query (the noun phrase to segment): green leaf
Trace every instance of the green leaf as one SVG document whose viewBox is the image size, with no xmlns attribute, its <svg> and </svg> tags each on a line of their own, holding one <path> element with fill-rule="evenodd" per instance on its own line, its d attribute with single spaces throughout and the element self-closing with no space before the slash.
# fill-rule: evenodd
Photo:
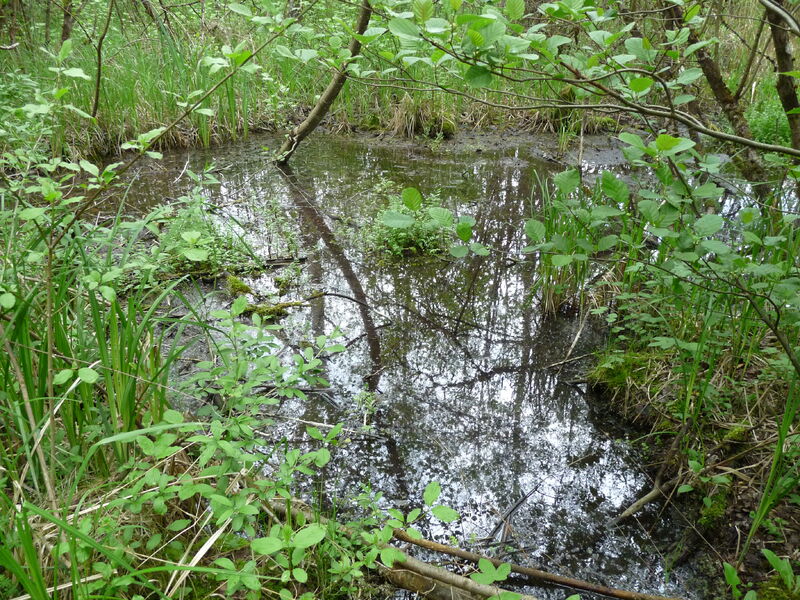
<svg viewBox="0 0 800 600">
<path fill-rule="evenodd" d="M 603 193 L 612 200 L 618 203 L 625 203 L 628 201 L 630 194 L 627 184 L 619 177 L 613 173 L 608 171 L 604 171 L 601 177 L 601 188 Z"/>
<path fill-rule="evenodd" d="M 450 254 L 456 258 L 463 258 L 467 256 L 469 252 L 469 247 L 462 245 L 452 245 L 449 250 Z"/>
<path fill-rule="evenodd" d="M 47 210 L 45 207 L 32 207 L 24 209 L 20 212 L 19 217 L 24 220 L 34 220 L 45 214 Z"/>
<path fill-rule="evenodd" d="M 693 82 L 702 76 L 702 70 L 699 68 L 690 68 L 682 71 L 676 80 L 679 84 L 683 85 L 687 85 Z"/>
<path fill-rule="evenodd" d="M 85 383 L 90 384 L 96 383 L 99 379 L 99 375 L 93 368 L 85 367 L 78 370 L 78 375 L 79 379 Z"/>
<path fill-rule="evenodd" d="M 709 236 L 714 234 L 720 230 L 724 223 L 722 216 L 711 214 L 707 214 L 695 221 L 694 226 L 695 233 L 699 236 Z"/>
<path fill-rule="evenodd" d="M 57 57 L 57 62 L 62 63 L 71 53 L 73 49 L 73 39 L 66 39 L 62 44 Z"/>
<path fill-rule="evenodd" d="M 473 234 L 472 226 L 467 223 L 463 222 L 456 223 L 456 233 L 460 240 L 466 243 L 470 240 Z"/>
<path fill-rule="evenodd" d="M 402 228 L 407 228 L 411 226 L 415 223 L 415 219 L 411 216 L 396 211 L 388 210 L 383 212 L 381 218 L 384 225 L 391 228 L 401 229 Z"/>
<path fill-rule="evenodd" d="M 170 523 L 167 528 L 170 531 L 174 532 L 181 531 L 187 528 L 192 521 L 188 519 L 180 519 Z"/>
<path fill-rule="evenodd" d="M 408 187 L 403 190 L 401 195 L 403 203 L 410 211 L 418 211 L 422 205 L 423 199 L 421 194 L 415 187 Z"/>
<path fill-rule="evenodd" d="M 66 383 L 72 379 L 74 372 L 72 369 L 63 369 L 56 374 L 53 379 L 53 385 L 62 385 Z"/>
<path fill-rule="evenodd" d="M 614 247 L 617 243 L 619 238 L 616 234 L 610 234 L 603 237 L 598 241 L 597 246 L 597 251 L 602 252 L 610 249 Z"/>
<path fill-rule="evenodd" d="M 255 553 L 263 555 L 270 555 L 283 549 L 284 545 L 281 539 L 274 537 L 265 537 L 254 539 L 251 543 L 251 548 Z"/>
<path fill-rule="evenodd" d="M 676 493 L 681 494 L 690 492 L 694 490 L 693 486 L 686 484 L 682 484 L 684 485 L 679 486 Z"/>
<path fill-rule="evenodd" d="M 405 554 L 401 551 L 388 545 L 380 550 L 380 561 L 388 567 L 392 567 L 395 562 L 402 562 L 406 560 Z"/>
<path fill-rule="evenodd" d="M 660 209 L 657 203 L 648 199 L 638 201 L 637 207 L 640 214 L 649 222 L 654 224 L 660 222 Z"/>
<path fill-rule="evenodd" d="M 207 260 L 208 256 L 208 251 L 204 249 L 200 248 L 186 248 L 181 250 L 181 252 L 188 260 L 196 262 L 201 262 Z"/>
<path fill-rule="evenodd" d="M 719 255 L 729 254 L 731 252 L 731 248 L 726 244 L 720 240 L 712 239 L 701 241 L 700 246 L 702 247 L 708 252 L 710 252 Z"/>
<path fill-rule="evenodd" d="M 474 253 L 479 256 L 488 256 L 490 253 L 488 249 L 483 245 L 479 243 L 469 243 L 469 249 Z"/>
<path fill-rule="evenodd" d="M 654 82 L 653 78 L 647 77 L 638 77 L 630 80 L 629 84 L 629 88 L 634 92 L 638 94 L 643 92 L 647 90 L 651 87 Z"/>
<path fill-rule="evenodd" d="M 167 423 L 174 424 L 182 423 L 184 421 L 184 417 L 179 411 L 172 409 L 167 409 L 162 416 L 162 420 Z"/>
<path fill-rule="evenodd" d="M 9 310 L 13 308 L 16 302 L 16 298 L 13 293 L 6 292 L 1 294 L 0 295 L 0 307 L 6 310 Z"/>
<path fill-rule="evenodd" d="M 551 258 L 551 264 L 556 267 L 563 267 L 568 265 L 573 262 L 573 255 L 552 255 Z"/>
<path fill-rule="evenodd" d="M 579 187 L 581 180 L 580 172 L 576 169 L 573 168 L 559 173 L 553 177 L 553 181 L 561 193 L 566 196 L 575 191 Z"/>
<path fill-rule="evenodd" d="M 296 532 L 293 538 L 293 545 L 298 548 L 307 548 L 316 544 L 323 540 L 326 535 L 326 529 L 318 524 L 311 524 Z"/>
<path fill-rule="evenodd" d="M 96 177 L 99 175 L 99 170 L 97 166 L 90 162 L 83 159 L 79 161 L 81 168 L 92 175 Z"/>
<path fill-rule="evenodd" d="M 424 23 L 433 16 L 433 4 L 432 0 L 412 0 L 412 10 L 415 16 L 420 22 Z"/>
<path fill-rule="evenodd" d="M 504 11 L 509 20 L 514 21 L 520 19 L 524 15 L 525 11 L 525 0 L 506 0 Z"/>
<path fill-rule="evenodd" d="M 389 21 L 388 26 L 389 30 L 397 37 L 404 39 L 419 39 L 420 35 L 419 28 L 411 20 L 400 18 L 394 18 Z"/>
<path fill-rule="evenodd" d="M 525 233 L 530 240 L 534 242 L 540 242 L 545 238 L 546 232 L 545 226 L 542 222 L 535 219 L 528 219 L 525 224 Z"/>
<path fill-rule="evenodd" d="M 292 571 L 292 575 L 295 580 L 301 583 L 306 583 L 309 577 L 307 572 L 301 568 L 294 568 Z"/>
<path fill-rule="evenodd" d="M 448 228 L 452 225 L 453 219 L 453 215 L 451 211 L 442 207 L 435 206 L 428 209 L 428 213 L 433 220 L 441 227 Z"/>
<path fill-rule="evenodd" d="M 466 82 L 471 86 L 477 88 L 487 87 L 491 84 L 493 76 L 491 72 L 486 67 L 475 65 L 471 65 L 465 73 L 464 77 Z"/>
<path fill-rule="evenodd" d="M 233 12 L 240 15 L 248 17 L 253 17 L 252 13 L 249 7 L 239 3 L 232 3 L 228 5 L 228 9 Z"/>
<path fill-rule="evenodd" d="M 424 503 L 428 506 L 432 506 L 435 501 L 440 497 L 441 491 L 441 485 L 435 481 L 431 481 L 426 487 L 424 491 L 423 496 Z"/>
<path fill-rule="evenodd" d="M 432 507 L 431 511 L 434 516 L 442 522 L 449 523 L 458 519 L 460 514 L 448 506 L 440 505 L 436 506 Z"/>
<path fill-rule="evenodd" d="M 666 134 L 660 134 L 655 141 L 655 147 L 663 156 L 674 156 L 674 155 L 689 149 L 695 146 L 695 142 L 687 138 L 676 137 Z"/>
<path fill-rule="evenodd" d="M 91 80 L 91 78 L 80 68 L 75 67 L 73 68 L 66 69 L 62 72 L 65 76 L 73 78 L 79 78 L 87 80 Z"/>
<path fill-rule="evenodd" d="M 243 295 L 236 298 L 232 304 L 230 310 L 231 314 L 235 317 L 241 315 L 246 309 L 248 302 L 246 296 Z"/>
<path fill-rule="evenodd" d="M 701 41 L 690 45 L 684 50 L 683 54 L 684 58 L 691 56 L 694 53 L 701 48 L 705 47 L 712 44 L 718 43 L 720 41 L 716 38 L 712 38 L 712 39 Z"/>
</svg>

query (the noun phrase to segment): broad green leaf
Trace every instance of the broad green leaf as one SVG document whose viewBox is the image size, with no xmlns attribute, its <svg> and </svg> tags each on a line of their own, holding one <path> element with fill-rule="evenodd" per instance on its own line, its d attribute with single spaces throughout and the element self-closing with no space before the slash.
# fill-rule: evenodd
<svg viewBox="0 0 800 600">
<path fill-rule="evenodd" d="M 559 173 L 553 177 L 553 181 L 561 193 L 566 196 L 575 191 L 579 187 L 581 180 L 580 172 L 576 169 L 573 168 Z"/>
<path fill-rule="evenodd" d="M 24 209 L 20 212 L 19 217 L 24 220 L 34 220 L 45 214 L 47 210 L 45 207 L 32 207 Z"/>
<path fill-rule="evenodd" d="M 431 506 L 439 497 L 441 493 L 441 488 L 440 484 L 436 481 L 431 481 L 426 487 L 423 494 L 423 498 L 424 502 L 427 506 Z"/>
<path fill-rule="evenodd" d="M 71 53 L 73 49 L 73 41 L 70 37 L 70 39 L 65 40 L 62 44 L 57 57 L 57 62 L 62 63 Z"/>
<path fill-rule="evenodd" d="M 687 85 L 693 82 L 702 76 L 702 70 L 698 68 L 694 67 L 682 71 L 676 80 L 680 85 Z"/>
<path fill-rule="evenodd" d="M 612 248 L 617 244 L 618 240 L 618 236 L 615 234 L 610 234 L 603 237 L 598 241 L 597 246 L 597 251 L 602 252 L 608 250 Z"/>
<path fill-rule="evenodd" d="M 709 45 L 714 44 L 720 41 L 716 38 L 712 38 L 712 39 L 701 41 L 690 45 L 684 50 L 683 54 L 684 58 L 689 57 L 698 50 Z"/>
<path fill-rule="evenodd" d="M 83 170 L 96 177 L 99 175 L 99 170 L 97 166 L 90 162 L 82 159 L 79 163 Z"/>
<path fill-rule="evenodd" d="M 551 258 L 551 264 L 556 267 L 563 267 L 568 265 L 573 262 L 573 255 L 552 255 Z"/>
<path fill-rule="evenodd" d="M 62 72 L 65 76 L 73 78 L 79 78 L 87 80 L 91 80 L 91 78 L 80 68 L 75 67 L 73 68 L 66 69 Z"/>
<path fill-rule="evenodd" d="M 720 230 L 724 223 L 722 216 L 711 214 L 707 214 L 695 221 L 694 226 L 695 233 L 699 236 L 709 236 L 714 234 Z"/>
<path fill-rule="evenodd" d="M 415 219 L 411 216 L 396 211 L 388 210 L 383 212 L 382 217 L 382 223 L 388 227 L 400 229 L 403 228 L 407 228 L 411 226 L 415 223 Z"/>
<path fill-rule="evenodd" d="M 434 516 L 441 521 L 445 523 L 449 523 L 454 521 L 459 518 L 459 513 L 449 507 L 442 505 L 439 505 L 432 507 L 431 511 Z"/>
<path fill-rule="evenodd" d="M 74 372 L 72 369 L 63 369 L 56 374 L 53 379 L 53 385 L 62 385 L 66 383 L 72 379 Z"/>
<path fill-rule="evenodd" d="M 456 233 L 460 240 L 466 243 L 470 240 L 473 234 L 472 226 L 465 222 L 460 222 L 456 224 Z"/>
<path fill-rule="evenodd" d="M 618 138 L 622 141 L 632 146 L 641 150 L 645 150 L 645 146 L 640 136 L 631 133 L 623 132 L 619 134 Z"/>
<path fill-rule="evenodd" d="M 208 257 L 208 251 L 204 249 L 200 248 L 186 248 L 181 250 L 181 252 L 188 260 L 196 262 L 200 262 L 205 261 Z"/>
<path fill-rule="evenodd" d="M 712 239 L 703 240 L 700 244 L 706 251 L 714 253 L 718 255 L 728 254 L 731 252 L 731 248 L 726 244 L 720 240 Z"/>
<path fill-rule="evenodd" d="M 16 302 L 16 298 L 13 293 L 8 292 L 0 294 L 0 308 L 4 309 L 9 310 L 14 306 Z"/>
<path fill-rule="evenodd" d="M 297 581 L 301 583 L 306 583 L 309 577 L 307 572 L 301 568 L 294 568 L 292 571 L 292 577 Z"/>
<path fill-rule="evenodd" d="M 530 240 L 534 242 L 540 242 L 545 238 L 546 232 L 545 225 L 541 221 L 534 219 L 528 219 L 525 224 L 525 233 Z"/>
<path fill-rule="evenodd" d="M 482 256 L 486 256 L 490 254 L 489 250 L 483 245 L 479 243 L 470 243 L 469 246 L 470 250 L 477 255 Z"/>
<path fill-rule="evenodd" d="M 181 233 L 181 238 L 188 243 L 194 245 L 198 243 L 202 237 L 202 233 L 198 231 L 186 231 Z"/>
<path fill-rule="evenodd" d="M 433 4 L 432 0 L 412 0 L 412 11 L 419 22 L 424 23 L 433 16 Z"/>
<path fill-rule="evenodd" d="M 394 18 L 389 21 L 388 26 L 389 30 L 397 37 L 407 39 L 419 39 L 420 35 L 418 26 L 408 19 L 398 18 Z"/>
<path fill-rule="evenodd" d="M 601 177 L 601 188 L 604 194 L 612 200 L 618 203 L 625 203 L 628 201 L 630 193 L 627 184 L 618 176 L 608 171 L 604 171 Z"/>
<path fill-rule="evenodd" d="M 441 227 L 448 228 L 452 225 L 453 219 L 453 215 L 451 211 L 445 208 L 436 206 L 428 208 L 428 213 L 433 220 Z"/>
<path fill-rule="evenodd" d="M 525 0 L 506 0 L 504 11 L 509 20 L 514 21 L 518 20 L 524 15 L 525 11 Z"/>
<path fill-rule="evenodd" d="M 490 86 L 493 76 L 491 72 L 487 68 L 476 65 L 471 65 L 465 73 L 465 80 L 470 86 L 478 88 Z"/>
<path fill-rule="evenodd" d="M 654 81 L 651 77 L 638 77 L 630 80 L 629 84 L 629 88 L 634 92 L 638 94 L 643 92 L 649 89 L 653 85 Z"/>
<path fill-rule="evenodd" d="M 228 5 L 228 9 L 237 14 L 248 17 L 253 17 L 252 13 L 249 7 L 239 3 L 231 3 Z"/>
<path fill-rule="evenodd" d="M 452 245 L 449 250 L 450 254 L 456 258 L 464 258 L 469 252 L 469 247 L 462 245 Z"/>
<path fill-rule="evenodd" d="M 637 207 L 640 214 L 649 222 L 654 224 L 660 222 L 660 212 L 659 205 L 652 200 L 646 199 L 638 202 Z"/>
<path fill-rule="evenodd" d="M 99 374 L 93 368 L 85 367 L 78 370 L 78 376 L 80 380 L 88 384 L 92 384 L 96 383 L 99 379 Z"/>
<path fill-rule="evenodd" d="M 326 529 L 318 524 L 311 524 L 296 532 L 292 541 L 294 547 L 301 548 L 307 548 L 316 544 L 323 540 L 326 535 Z"/>
<path fill-rule="evenodd" d="M 403 190 L 401 195 L 403 203 L 410 211 L 418 211 L 422 205 L 423 199 L 421 194 L 415 187 L 408 187 Z"/>
<path fill-rule="evenodd" d="M 380 558 L 382 563 L 388 567 L 392 567 L 395 562 L 402 562 L 406 560 L 405 554 L 401 551 L 388 545 L 380 550 Z"/>
<path fill-rule="evenodd" d="M 269 555 L 279 551 L 284 547 L 283 541 L 281 539 L 274 537 L 263 537 L 255 539 L 251 542 L 251 548 L 255 553 L 263 555 Z"/>
<path fill-rule="evenodd" d="M 665 156 L 672 156 L 695 146 L 695 142 L 687 138 L 676 137 L 666 134 L 660 134 L 655 141 L 655 148 Z"/>
</svg>

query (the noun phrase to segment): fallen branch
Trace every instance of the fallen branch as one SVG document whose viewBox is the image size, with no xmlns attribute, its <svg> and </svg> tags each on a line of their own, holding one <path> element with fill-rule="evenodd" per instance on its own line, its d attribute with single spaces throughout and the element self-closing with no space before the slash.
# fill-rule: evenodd
<svg viewBox="0 0 800 600">
<path fill-rule="evenodd" d="M 379 573 L 395 585 L 424 595 L 432 600 L 474 600 L 475 595 L 485 598 L 496 596 L 505 591 L 497 587 L 478 583 L 470 579 L 424 562 L 407 555 L 404 561 L 396 561 L 392 567 L 377 563 Z M 294 518 L 302 513 L 307 521 L 316 521 L 322 524 L 329 524 L 328 520 L 296 507 L 296 505 L 303 505 L 302 501 L 291 500 L 291 509 L 287 509 L 286 500 L 280 499 L 269 503 L 270 509 L 283 517 L 290 511 Z M 338 530 L 348 535 L 355 535 L 353 531 L 337 523 Z M 521 594 L 519 600 L 537 600 L 534 596 Z M 389 547 L 386 543 L 381 547 Z"/>
<path fill-rule="evenodd" d="M 512 571 L 541 583 L 543 582 L 595 593 L 625 600 L 676 600 L 678 599 L 642 593 L 616 589 L 546 572 L 541 570 L 509 563 Z M 411 538 L 407 533 L 399 529 L 394 529 L 394 536 L 397 540 L 413 544 L 426 549 L 436 551 L 476 563 L 482 559 L 488 560 L 496 567 L 504 563 L 503 561 L 427 540 Z"/>
</svg>

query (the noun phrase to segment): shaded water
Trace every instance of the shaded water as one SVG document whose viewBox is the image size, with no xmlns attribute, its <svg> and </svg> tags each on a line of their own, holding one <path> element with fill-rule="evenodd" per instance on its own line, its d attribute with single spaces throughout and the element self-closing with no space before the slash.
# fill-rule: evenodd
<svg viewBox="0 0 800 600">
<path fill-rule="evenodd" d="M 151 205 L 182 193 L 183 180 L 174 181 L 186 165 L 198 171 L 206 161 L 215 160 L 221 185 L 208 191 L 221 223 L 235 222 L 241 234 L 266 258 L 290 254 L 305 257 L 290 295 L 280 300 L 304 299 L 315 289 L 330 293 L 284 319 L 285 336 L 293 343 L 339 328 L 345 334 L 348 351 L 330 360 L 326 367 L 332 390 L 303 401 L 296 399 L 282 403 L 277 433 L 295 441 L 303 438 L 304 421 L 347 424 L 350 438 L 326 468 L 324 486 L 331 496 L 354 497 L 365 483 L 384 494 L 385 505 L 407 509 L 420 504 L 424 486 L 434 479 L 443 485 L 442 500 L 463 516 L 451 526 L 428 524 L 425 535 L 447 542 L 454 535 L 461 545 L 483 551 L 512 552 L 501 556 L 525 564 L 615 587 L 692 598 L 692 573 L 679 569 L 666 576 L 661 555 L 680 534 L 679 520 L 652 507 L 638 519 L 611 527 L 610 521 L 651 486 L 632 447 L 601 403 L 575 382 L 585 364 L 573 362 L 560 369 L 551 364 L 590 352 L 601 342 L 601 333 L 569 317 L 542 318 L 531 301 L 532 271 L 519 258 L 522 221 L 536 211 L 538 183 L 555 165 L 536 158 L 535 147 L 510 144 L 494 149 L 466 144 L 451 152 L 317 136 L 295 156 L 292 173 L 280 173 L 261 152 L 261 145 L 275 146 L 275 140 L 255 140 L 246 144 L 168 157 L 158 168 L 144 168 L 129 200 L 137 207 Z M 391 260 L 363 248 L 365 226 L 386 203 L 386 192 L 375 192 L 387 177 L 394 182 L 393 192 L 412 184 L 426 194 L 437 190 L 444 206 L 477 219 L 477 239 L 494 250 L 489 256 L 452 260 L 438 258 Z M 272 275 L 246 281 L 263 295 L 277 291 Z M 571 593 L 560 589 L 534 588 L 529 591 L 542 598 L 565 598 Z M 365 389 L 374 390 L 374 406 L 359 405 L 355 398 Z"/>
</svg>

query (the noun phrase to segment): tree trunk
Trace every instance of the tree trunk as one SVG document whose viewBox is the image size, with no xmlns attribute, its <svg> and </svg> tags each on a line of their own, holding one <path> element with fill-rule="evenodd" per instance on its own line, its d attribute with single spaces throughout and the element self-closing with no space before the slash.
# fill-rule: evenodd
<svg viewBox="0 0 800 600">
<path fill-rule="evenodd" d="M 340 69 L 333 76 L 329 84 L 312 110 L 303 122 L 293 129 L 280 149 L 276 162 L 280 165 L 286 164 L 293 154 L 297 147 L 307 136 L 313 132 L 328 112 L 345 83 L 347 78 L 346 69 L 350 61 L 360 53 L 361 43 L 354 36 L 350 41 L 349 48 L 351 58 L 342 65 Z M 363 0 L 360 9 L 355 29 L 355 34 L 362 35 L 368 26 L 372 11 L 369 0 Z"/>
<path fill-rule="evenodd" d="M 799 108 L 795 78 L 785 73 L 795 70 L 790 36 L 782 19 L 772 11 L 766 11 L 776 56 L 778 73 L 776 87 L 783 109 L 787 116 L 791 132 L 791 143 L 793 148 L 800 149 L 800 114 L 790 112 Z M 773 0 L 778 6 L 782 5 L 782 0 Z"/>
<path fill-rule="evenodd" d="M 721 72 L 719 65 L 708 52 L 705 46 L 695 51 L 695 56 L 715 99 L 736 135 L 752 140 L 752 134 L 740 103 L 726 84 Z M 759 154 L 752 148 L 746 147 L 734 154 L 732 160 L 742 176 L 752 183 L 757 194 L 761 197 L 768 196 L 772 189 L 768 184 L 768 173 Z M 684 21 L 681 9 L 672 4 L 669 8 L 671 15 L 675 20 Z M 700 41 L 694 32 L 690 32 L 689 44 L 695 44 Z"/>
<path fill-rule="evenodd" d="M 62 43 L 71 37 L 72 30 L 74 22 L 73 8 L 73 4 L 72 0 L 64 0 L 62 5 L 63 15 L 61 34 L 61 41 Z"/>
</svg>

